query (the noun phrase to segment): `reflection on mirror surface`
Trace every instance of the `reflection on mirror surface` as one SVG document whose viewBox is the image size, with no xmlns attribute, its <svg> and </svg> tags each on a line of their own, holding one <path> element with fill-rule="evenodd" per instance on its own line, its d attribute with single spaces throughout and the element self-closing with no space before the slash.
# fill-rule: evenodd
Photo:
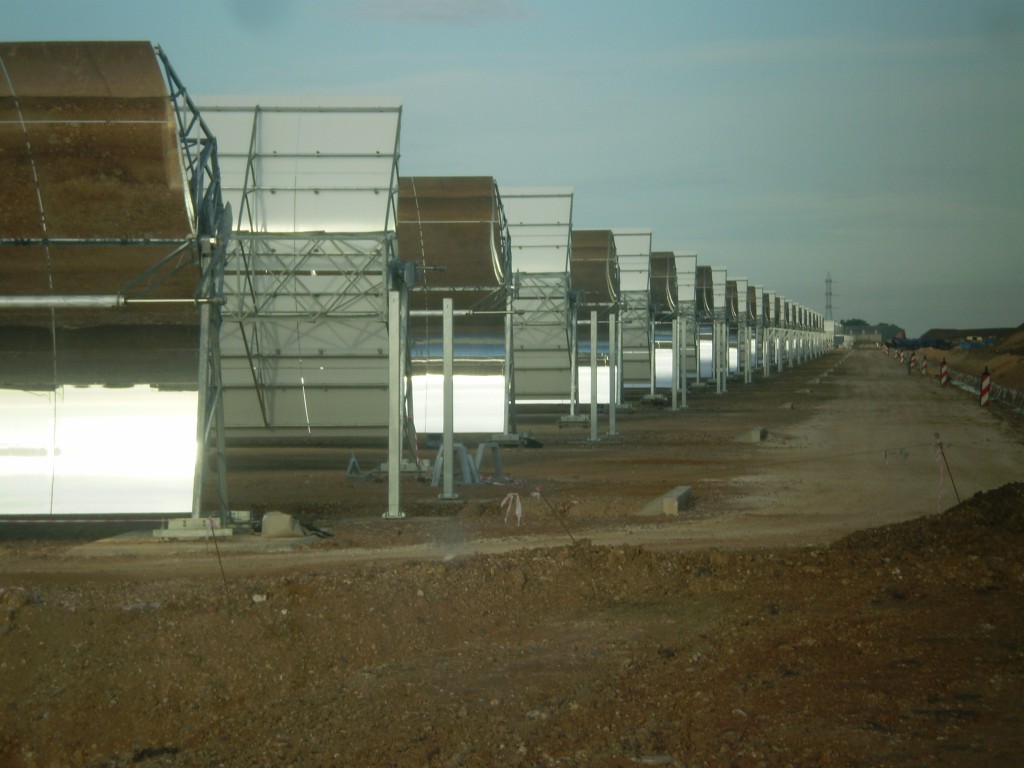
<svg viewBox="0 0 1024 768">
<path fill-rule="evenodd" d="M 462 433 L 502 432 L 504 416 L 503 405 L 504 380 L 502 376 L 457 375 L 453 375 L 454 399 L 454 432 Z M 428 374 L 413 376 L 413 411 L 416 430 L 422 434 L 442 432 L 444 427 L 443 418 L 443 393 L 444 379 L 442 375 Z"/>
<path fill-rule="evenodd" d="M 185 514 L 191 511 L 196 453 L 197 392 L 160 390 L 143 385 L 124 388 L 62 387 L 55 391 L 0 390 L 0 488 L 0 515 L 38 515 Z"/>
</svg>

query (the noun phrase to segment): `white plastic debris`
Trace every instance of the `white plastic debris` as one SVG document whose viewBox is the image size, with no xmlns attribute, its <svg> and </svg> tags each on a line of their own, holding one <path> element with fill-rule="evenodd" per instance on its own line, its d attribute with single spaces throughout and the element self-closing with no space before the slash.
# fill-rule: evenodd
<svg viewBox="0 0 1024 768">
<path fill-rule="evenodd" d="M 518 493 L 510 493 L 503 499 L 501 507 L 504 513 L 504 520 L 507 525 L 509 519 L 509 515 L 514 512 L 518 526 L 520 525 L 523 517 L 523 510 L 521 500 Z"/>
</svg>

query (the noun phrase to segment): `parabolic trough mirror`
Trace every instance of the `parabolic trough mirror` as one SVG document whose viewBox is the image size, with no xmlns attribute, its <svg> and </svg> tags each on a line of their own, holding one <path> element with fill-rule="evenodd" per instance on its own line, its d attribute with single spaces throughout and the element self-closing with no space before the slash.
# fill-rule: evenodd
<svg viewBox="0 0 1024 768">
<path fill-rule="evenodd" d="M 206 302 L 199 244 L 221 209 L 206 163 L 192 154 L 212 145 L 195 119 L 179 131 L 181 110 L 191 108 L 164 54 L 145 42 L 0 44 L 0 221 L 0 516 L 194 514 L 203 472 L 197 458 L 201 408 L 203 359 L 200 303 Z"/>
<path fill-rule="evenodd" d="M 578 323 L 583 327 L 577 335 L 578 359 L 577 367 L 579 403 L 589 405 L 591 401 L 592 385 L 590 331 L 589 325 L 591 312 L 596 312 L 599 326 L 598 334 L 596 375 L 597 379 L 596 403 L 609 404 L 612 390 L 609 367 L 609 316 L 615 312 L 619 291 L 619 274 L 614 233 L 609 229 L 573 229 L 571 235 L 571 256 L 570 269 L 572 290 L 578 295 Z"/>
<path fill-rule="evenodd" d="M 454 432 L 509 433 L 514 418 L 510 393 L 510 322 L 507 310 L 511 277 L 508 229 L 497 184 L 492 177 L 417 177 L 400 177 L 398 204 L 398 235 L 404 259 L 420 265 L 423 278 L 409 293 L 413 415 L 416 431 L 436 433 L 443 430 L 443 298 L 453 299 L 453 342 Z"/>
</svg>

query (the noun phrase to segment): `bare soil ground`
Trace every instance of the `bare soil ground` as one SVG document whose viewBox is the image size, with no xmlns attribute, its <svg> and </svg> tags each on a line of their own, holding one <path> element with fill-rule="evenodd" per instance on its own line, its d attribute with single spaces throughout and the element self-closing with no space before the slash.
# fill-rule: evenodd
<svg viewBox="0 0 1024 768">
<path fill-rule="evenodd" d="M 590 445 L 585 429 L 559 429 L 549 417 L 530 426 L 544 448 L 503 451 L 507 482 L 460 488 L 458 502 L 440 502 L 437 489 L 410 476 L 403 484 L 405 520 L 383 520 L 386 487 L 375 477 L 345 478 L 351 453 L 367 468 L 380 460 L 371 449 L 238 450 L 229 455 L 232 507 L 284 510 L 335 534 L 299 549 L 259 553 L 226 540 L 214 545 L 82 543 L 59 538 L 28 539 L 0 529 L 0 764 L 14 766 L 492 766 L 989 766 L 1017 764 L 1024 742 L 1024 436 L 1019 414 L 980 408 L 969 394 L 914 376 L 874 349 L 824 357 L 750 385 L 731 381 L 727 396 L 695 389 L 684 412 L 642 407 L 619 417 L 618 436 Z M 696 501 L 677 518 L 642 515 L 645 504 L 676 485 L 691 485 Z M 501 501 L 517 492 L 525 509 L 521 526 L 504 520 Z M 745 443 L 743 436 L 763 427 L 765 440 Z"/>
</svg>

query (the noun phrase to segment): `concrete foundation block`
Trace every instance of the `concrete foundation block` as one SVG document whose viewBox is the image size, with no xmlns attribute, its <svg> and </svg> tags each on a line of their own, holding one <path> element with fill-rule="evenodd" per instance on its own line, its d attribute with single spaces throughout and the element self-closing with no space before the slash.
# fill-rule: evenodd
<svg viewBox="0 0 1024 768">
<path fill-rule="evenodd" d="M 690 486 L 678 486 L 661 497 L 662 514 L 671 516 L 678 515 L 680 511 L 689 505 L 692 501 L 692 490 Z"/>
<path fill-rule="evenodd" d="M 210 518 L 176 518 L 167 520 L 162 528 L 152 531 L 154 537 L 162 539 L 188 539 L 207 538 L 214 536 L 219 538 L 232 536 L 234 532 L 231 527 L 221 527 L 220 519 Z"/>
<path fill-rule="evenodd" d="M 737 438 L 737 442 L 752 443 L 759 443 L 763 441 L 768 437 L 768 429 L 763 427 L 759 427 L 750 430 L 744 433 Z"/>
<path fill-rule="evenodd" d="M 636 514 L 640 516 L 654 516 L 658 515 L 675 516 L 692 502 L 692 490 L 690 486 L 679 486 L 648 503 L 640 510 Z"/>
</svg>

